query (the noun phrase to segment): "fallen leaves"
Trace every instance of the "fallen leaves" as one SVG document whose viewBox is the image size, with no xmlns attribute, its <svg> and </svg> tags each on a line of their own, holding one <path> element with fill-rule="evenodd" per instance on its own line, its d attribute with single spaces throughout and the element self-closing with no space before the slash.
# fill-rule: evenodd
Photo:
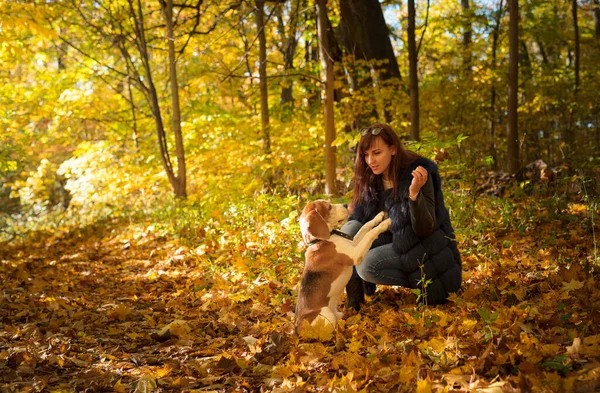
<svg viewBox="0 0 600 393">
<path fill-rule="evenodd" d="M 0 377 L 10 384 L 37 391 L 110 390 L 118 392 L 183 391 L 251 391 L 262 387 L 263 391 L 409 392 L 450 391 L 505 392 L 528 391 L 543 381 L 546 391 L 593 391 L 600 388 L 600 298 L 597 272 L 580 267 L 578 250 L 568 247 L 571 238 L 539 239 L 531 235 L 515 236 L 490 233 L 472 251 L 464 250 L 465 280 L 462 291 L 451 296 L 447 305 L 432 307 L 415 306 L 413 295 L 403 289 L 381 286 L 358 314 L 348 309 L 338 325 L 306 326 L 300 337 L 294 331 L 293 313 L 302 255 L 253 237 L 243 242 L 229 243 L 226 235 L 193 248 L 155 238 L 148 232 L 139 241 L 119 229 L 120 235 L 101 239 L 91 237 L 52 243 L 50 249 L 42 242 L 1 254 L 0 277 L 4 283 L 0 312 Z M 277 233 L 274 225 L 262 233 L 270 238 Z M 84 250 L 102 250 L 96 256 Z M 227 236 L 238 238 L 233 229 Z"/>
</svg>

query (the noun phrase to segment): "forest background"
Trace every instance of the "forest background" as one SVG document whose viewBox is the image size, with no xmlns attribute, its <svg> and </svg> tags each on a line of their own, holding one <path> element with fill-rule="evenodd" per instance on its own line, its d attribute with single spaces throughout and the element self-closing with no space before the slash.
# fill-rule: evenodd
<svg viewBox="0 0 600 393">
<path fill-rule="evenodd" d="M 3 292 L 0 307 L 0 377 L 7 391 L 287 391 L 594 391 L 600 387 L 600 328 L 597 239 L 600 132 L 600 9 L 599 0 L 419 1 L 334 0 L 242 1 L 90 1 L 0 1 L 0 129 L 0 275 Z M 439 162 L 445 194 L 463 257 L 464 287 L 446 306 L 417 305 L 418 292 L 382 287 L 359 314 L 349 310 L 339 329 L 318 341 L 303 341 L 293 333 L 293 308 L 304 256 L 297 219 L 305 202 L 321 197 L 349 202 L 357 131 L 375 121 L 390 122 L 410 149 Z"/>
</svg>

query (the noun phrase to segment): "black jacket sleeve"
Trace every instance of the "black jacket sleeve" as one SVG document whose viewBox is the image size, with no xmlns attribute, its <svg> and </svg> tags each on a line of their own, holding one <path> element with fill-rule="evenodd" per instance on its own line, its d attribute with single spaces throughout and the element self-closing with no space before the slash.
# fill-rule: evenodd
<svg viewBox="0 0 600 393">
<path fill-rule="evenodd" d="M 415 201 L 409 200 L 409 208 L 412 227 L 418 237 L 426 237 L 432 233 L 435 225 L 435 201 L 433 184 L 431 176 L 430 174 L 425 184 L 421 189 Z"/>
</svg>

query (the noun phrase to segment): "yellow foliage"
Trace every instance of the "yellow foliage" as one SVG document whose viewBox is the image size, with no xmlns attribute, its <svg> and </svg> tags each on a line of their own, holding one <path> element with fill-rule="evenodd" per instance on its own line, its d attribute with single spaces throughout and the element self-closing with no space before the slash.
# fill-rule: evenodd
<svg viewBox="0 0 600 393">
<path fill-rule="evenodd" d="M 418 382 L 417 380 L 416 393 L 430 393 L 432 392 L 432 388 L 431 383 L 427 380 L 419 380 Z"/>
<path fill-rule="evenodd" d="M 310 340 L 327 341 L 332 340 L 335 329 L 334 325 L 330 322 L 324 319 L 318 317 L 311 325 L 307 320 L 303 320 L 300 329 L 300 335 L 303 339 Z"/>
</svg>

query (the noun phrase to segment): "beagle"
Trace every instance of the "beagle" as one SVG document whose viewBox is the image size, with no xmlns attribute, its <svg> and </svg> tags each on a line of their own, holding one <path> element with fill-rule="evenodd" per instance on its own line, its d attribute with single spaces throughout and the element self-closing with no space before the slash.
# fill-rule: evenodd
<svg viewBox="0 0 600 393">
<path fill-rule="evenodd" d="M 384 219 L 384 212 L 379 213 L 373 220 L 366 223 L 353 238 L 333 228 L 347 220 L 349 213 L 347 205 L 330 203 L 322 200 L 317 200 L 309 203 L 303 210 L 300 219 L 300 226 L 303 239 L 307 247 L 305 255 L 305 265 L 299 291 L 299 296 L 295 315 L 297 332 L 300 333 L 302 324 L 305 320 L 313 326 L 321 319 L 326 323 L 336 326 L 337 322 L 343 315 L 337 308 L 339 299 L 351 277 L 353 266 L 362 263 L 364 257 L 377 237 L 390 228 L 391 218 Z"/>
</svg>

